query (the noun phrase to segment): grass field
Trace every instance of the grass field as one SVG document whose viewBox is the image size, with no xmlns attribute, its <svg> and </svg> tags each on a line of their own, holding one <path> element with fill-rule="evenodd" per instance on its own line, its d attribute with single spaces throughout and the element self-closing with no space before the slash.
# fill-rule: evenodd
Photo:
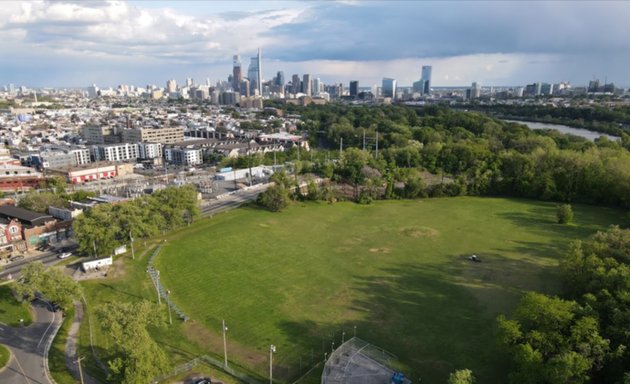
<svg viewBox="0 0 630 384">
<path fill-rule="evenodd" d="M 26 326 L 32 323 L 32 316 L 30 312 L 30 303 L 27 302 L 21 303 L 16 300 L 11 289 L 10 285 L 0 285 L 0 322 L 12 326 L 20 326 L 20 325 Z M 21 324 L 20 319 L 25 321 Z"/>
<path fill-rule="evenodd" d="M 0 370 L 6 366 L 9 361 L 11 354 L 10 350 L 5 346 L 0 344 Z"/>
<path fill-rule="evenodd" d="M 585 237 L 612 224 L 626 224 L 627 216 L 622 212 L 599 207 L 574 206 L 575 224 L 562 226 L 555 224 L 555 204 L 513 199 L 463 197 L 409 201 L 387 201 L 365 206 L 351 203 L 297 205 L 279 214 L 252 208 L 244 208 L 203 221 L 171 235 L 156 261 L 163 282 L 177 304 L 193 321 L 173 327 L 171 332 L 159 331 L 159 337 L 169 338 L 163 342 L 175 349 L 222 353 L 221 318 L 228 324 L 228 352 L 231 360 L 266 376 L 269 344 L 278 346 L 274 361 L 274 377 L 285 379 L 295 377 L 315 360 L 320 359 L 344 338 L 356 335 L 397 355 L 408 375 L 425 383 L 444 383 L 450 371 L 470 367 L 482 383 L 499 383 L 505 380 L 505 359 L 498 350 L 494 337 L 496 315 L 511 310 L 524 290 L 535 290 L 552 293 L 558 290 L 557 261 L 571 240 Z M 143 277 L 142 297 L 152 290 L 149 281 Z M 468 262 L 466 257 L 474 253 L 480 256 L 482 263 Z M 132 295 L 141 288 L 119 287 L 119 291 Z"/>
</svg>

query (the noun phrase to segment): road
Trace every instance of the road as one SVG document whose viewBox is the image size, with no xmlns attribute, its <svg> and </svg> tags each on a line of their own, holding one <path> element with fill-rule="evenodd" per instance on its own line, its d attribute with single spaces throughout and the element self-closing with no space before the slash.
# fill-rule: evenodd
<svg viewBox="0 0 630 384">
<path fill-rule="evenodd" d="M 12 357 L 8 364 L 0 374 L 0 383 L 24 384 L 51 384 L 47 374 L 47 349 L 61 322 L 61 314 L 50 311 L 49 304 L 39 300 L 35 300 L 32 305 L 35 315 L 35 321 L 27 327 L 10 327 L 6 325 L 0 325 L 0 342 L 11 350 Z"/>
<path fill-rule="evenodd" d="M 204 216 L 210 216 L 219 212 L 235 208 L 246 202 L 255 200 L 257 196 L 269 186 L 269 184 L 262 184 L 264 185 L 256 186 L 249 190 L 241 190 L 239 191 L 219 199 L 211 200 L 206 204 L 201 207 L 201 214 Z"/>
<path fill-rule="evenodd" d="M 40 261 L 47 266 L 52 265 L 58 262 L 57 253 L 49 252 L 42 255 L 32 257 L 28 257 L 24 259 L 6 264 L 3 265 L 4 268 L 0 272 L 0 278 L 7 278 L 10 273 L 13 280 L 18 276 L 22 268 L 26 265 L 32 262 L 36 261 Z"/>
</svg>

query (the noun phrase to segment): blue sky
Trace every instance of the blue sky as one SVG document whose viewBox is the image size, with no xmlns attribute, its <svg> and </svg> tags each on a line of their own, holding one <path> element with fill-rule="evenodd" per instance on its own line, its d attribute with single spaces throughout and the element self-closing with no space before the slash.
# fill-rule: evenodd
<svg viewBox="0 0 630 384">
<path fill-rule="evenodd" d="M 433 84 L 437 86 L 467 85 L 474 81 L 487 85 L 519 85 L 538 81 L 549 82 L 569 81 L 574 85 L 584 84 L 594 77 L 630 86 L 630 2 L 546 1 L 301 1 L 233 1 L 229 2 L 189 1 L 2 1 L 0 11 L 0 85 L 11 83 L 32 86 L 86 86 L 94 82 L 100 86 L 163 84 L 171 77 L 182 83 L 187 76 L 199 82 L 224 80 L 231 71 L 232 54 L 240 54 L 245 68 L 259 46 L 263 52 L 263 77 L 269 79 L 282 69 L 287 79 L 293 74 L 309 73 L 327 83 L 359 80 L 362 87 L 380 83 L 383 77 L 395 77 L 401 85 L 409 85 L 419 78 L 422 65 L 433 65 Z"/>
</svg>

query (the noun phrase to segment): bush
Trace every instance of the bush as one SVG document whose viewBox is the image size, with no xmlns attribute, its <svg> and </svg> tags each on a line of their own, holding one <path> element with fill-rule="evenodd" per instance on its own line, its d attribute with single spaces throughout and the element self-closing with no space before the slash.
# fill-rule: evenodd
<svg viewBox="0 0 630 384">
<path fill-rule="evenodd" d="M 281 185 L 275 185 L 270 187 L 265 191 L 259 194 L 257 199 L 257 203 L 262 206 L 273 212 L 278 212 L 288 207 L 289 203 L 289 197 L 288 190 Z"/>
<path fill-rule="evenodd" d="M 572 221 L 573 219 L 573 213 L 572 208 L 570 204 L 564 204 L 558 206 L 556 211 L 557 219 L 559 224 L 566 224 Z"/>
</svg>

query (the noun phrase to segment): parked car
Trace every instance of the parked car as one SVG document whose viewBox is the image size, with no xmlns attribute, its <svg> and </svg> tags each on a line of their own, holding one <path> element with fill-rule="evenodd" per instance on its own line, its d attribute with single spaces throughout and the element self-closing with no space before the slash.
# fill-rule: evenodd
<svg viewBox="0 0 630 384">
<path fill-rule="evenodd" d="M 72 254 L 71 252 L 65 252 L 58 255 L 59 260 L 60 259 L 64 259 L 73 255 Z"/>
<path fill-rule="evenodd" d="M 24 256 L 22 255 L 18 255 L 11 257 L 9 260 L 12 262 L 19 260 L 24 259 Z"/>
<path fill-rule="evenodd" d="M 208 378 L 202 378 L 194 381 L 194 384 L 211 384 L 211 380 Z"/>
</svg>

